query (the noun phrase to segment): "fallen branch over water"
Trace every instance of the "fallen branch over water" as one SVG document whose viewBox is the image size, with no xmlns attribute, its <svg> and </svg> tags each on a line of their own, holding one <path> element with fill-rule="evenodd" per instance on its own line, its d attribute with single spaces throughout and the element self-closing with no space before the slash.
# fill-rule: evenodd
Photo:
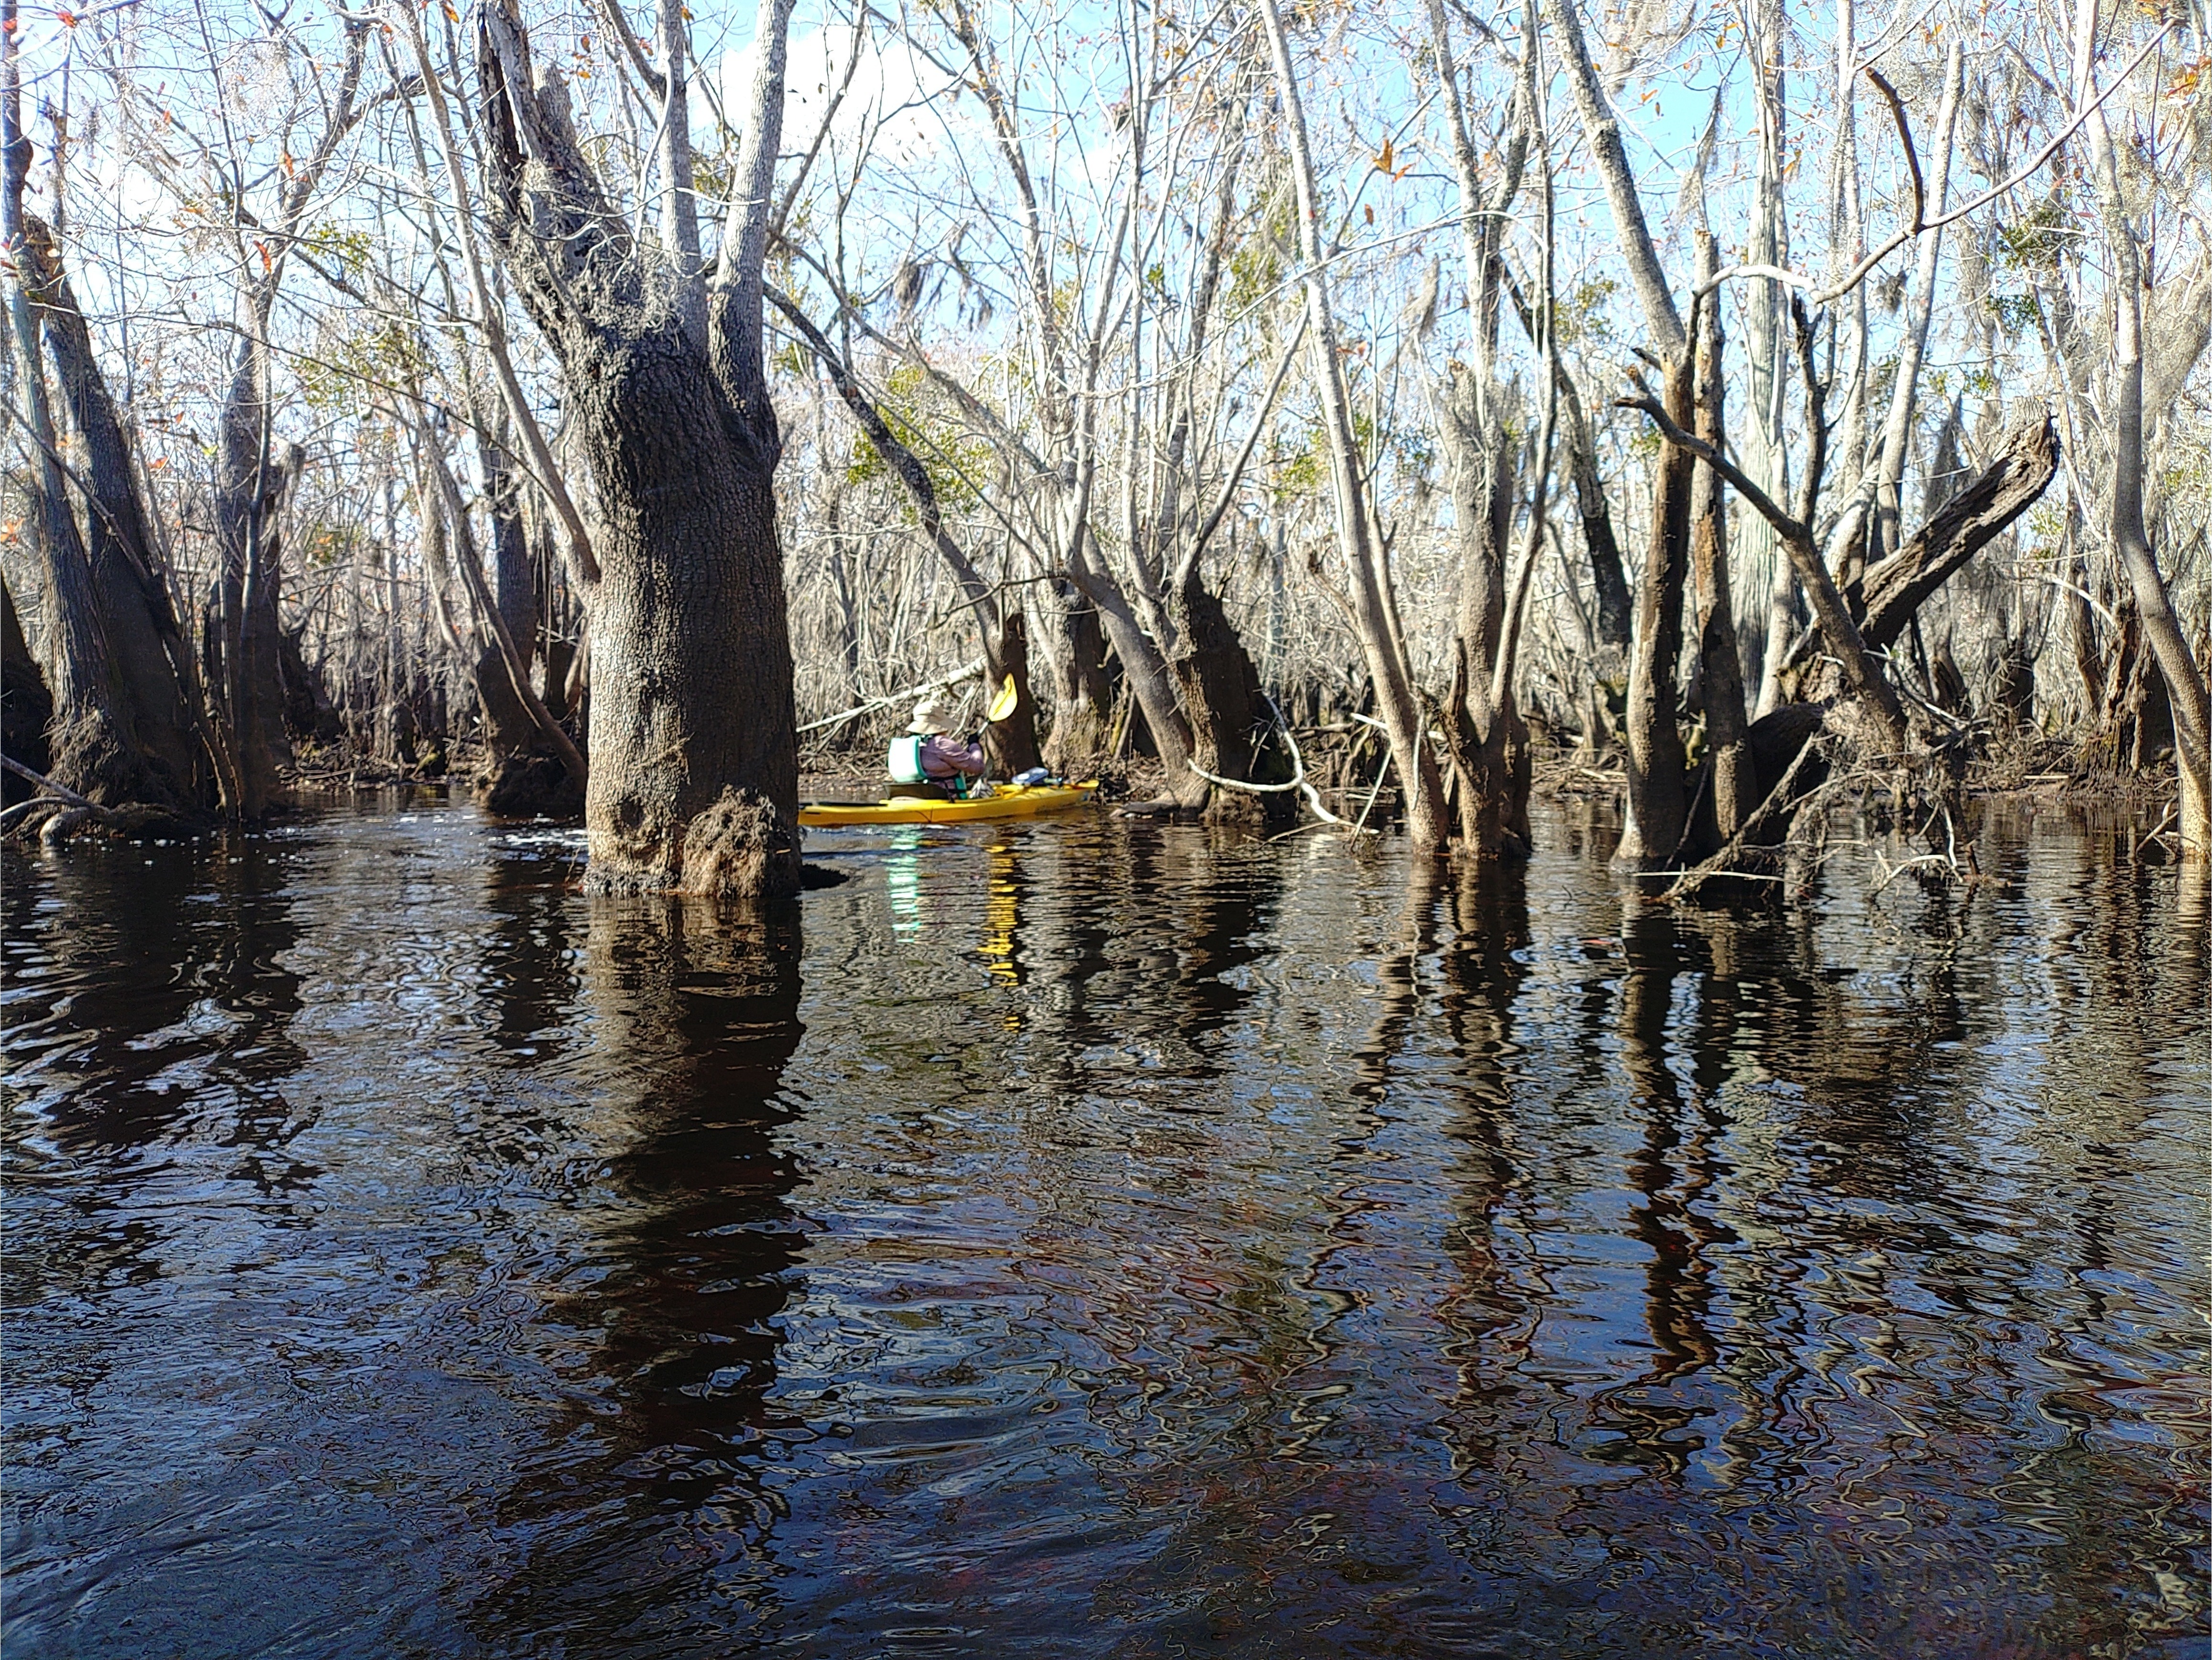
<svg viewBox="0 0 2212 1660">
<path fill-rule="evenodd" d="M 1750 835 L 1771 819 L 1785 801 L 1789 791 L 1806 762 L 1820 746 L 1817 734 L 1802 745 L 1773 789 L 1723 847 L 1710 858 L 1682 873 L 1662 897 L 1664 903 L 1691 897 L 1707 882 L 1717 877 L 1744 875 L 1729 868 L 1741 854 Z M 1790 812 L 1820 792 L 1818 787 L 1802 799 L 1786 800 Z"/>
<path fill-rule="evenodd" d="M 1353 834 L 1378 834 L 1365 828 L 1365 811 L 1358 824 L 1351 823 L 1328 811 L 1308 776 L 1302 753 L 1289 725 L 1270 697 L 1265 702 L 1289 751 L 1294 769 L 1294 777 L 1281 784 L 1265 784 L 1227 779 L 1203 769 L 1194 762 L 1185 762 L 1190 771 L 1209 782 L 1225 788 L 1255 794 L 1267 794 L 1298 791 L 1303 794 L 1311 812 L 1319 820 Z M 1370 793 L 1367 808 L 1371 811 L 1375 796 Z M 1376 787 L 1379 793 L 1380 776 Z"/>
<path fill-rule="evenodd" d="M 11 757 L 0 754 L 0 767 L 29 781 L 67 806 L 84 811 L 105 822 L 115 823 L 115 816 L 108 810 Z M 37 804 L 33 802 L 22 804 L 18 806 Z"/>
</svg>

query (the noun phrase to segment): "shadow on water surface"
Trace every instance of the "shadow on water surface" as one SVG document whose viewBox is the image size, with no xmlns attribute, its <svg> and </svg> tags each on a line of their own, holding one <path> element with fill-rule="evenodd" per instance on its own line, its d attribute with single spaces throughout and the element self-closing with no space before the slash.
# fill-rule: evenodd
<svg viewBox="0 0 2212 1660">
<path fill-rule="evenodd" d="M 1318 1655 L 2167 1657 L 2203 1651 L 2206 970 L 2203 902 L 2112 833 L 2039 816 L 1992 824 L 1981 894 L 1924 895 L 1840 860 L 1811 907 L 1668 911 L 1620 895 L 1603 824 L 1555 811 L 1530 866 L 1409 868 L 1396 853 L 1105 820 L 823 837 L 854 880 L 763 915 L 578 894 L 574 836 L 414 810 L 331 814 L 230 854 L 85 851 L 5 871 L 8 1651 L 61 1656 Z"/>
</svg>

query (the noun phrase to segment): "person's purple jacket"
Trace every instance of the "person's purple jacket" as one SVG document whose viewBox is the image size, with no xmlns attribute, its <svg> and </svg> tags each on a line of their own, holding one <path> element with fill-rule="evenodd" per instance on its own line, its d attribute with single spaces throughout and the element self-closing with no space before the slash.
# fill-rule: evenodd
<svg viewBox="0 0 2212 1660">
<path fill-rule="evenodd" d="M 981 742 L 964 742 L 942 733 L 930 735 L 918 746 L 920 764 L 926 776 L 944 781 L 958 775 L 978 778 L 987 771 L 987 763 Z"/>
</svg>

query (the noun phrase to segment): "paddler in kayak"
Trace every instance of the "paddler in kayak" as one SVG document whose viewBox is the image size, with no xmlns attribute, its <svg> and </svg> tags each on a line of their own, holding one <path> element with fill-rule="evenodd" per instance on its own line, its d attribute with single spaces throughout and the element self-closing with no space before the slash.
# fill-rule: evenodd
<svg viewBox="0 0 2212 1660">
<path fill-rule="evenodd" d="M 946 730 L 952 723 L 951 711 L 933 696 L 918 702 L 906 733 L 891 740 L 886 762 L 892 781 L 904 794 L 957 800 L 967 794 L 970 781 L 984 776 L 988 763 L 979 734 L 964 739 L 953 736 Z"/>
</svg>

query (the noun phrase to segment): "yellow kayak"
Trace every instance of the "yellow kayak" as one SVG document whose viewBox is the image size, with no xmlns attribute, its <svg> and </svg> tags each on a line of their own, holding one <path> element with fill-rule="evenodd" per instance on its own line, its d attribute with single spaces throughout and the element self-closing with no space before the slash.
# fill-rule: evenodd
<svg viewBox="0 0 2212 1660">
<path fill-rule="evenodd" d="M 1095 780 L 1071 785 L 997 786 L 991 795 L 975 799 L 895 798 L 881 803 L 812 803 L 801 806 L 799 816 L 802 827 L 827 827 L 886 824 L 963 823 L 1033 817 L 1079 806 L 1097 788 Z"/>
</svg>

